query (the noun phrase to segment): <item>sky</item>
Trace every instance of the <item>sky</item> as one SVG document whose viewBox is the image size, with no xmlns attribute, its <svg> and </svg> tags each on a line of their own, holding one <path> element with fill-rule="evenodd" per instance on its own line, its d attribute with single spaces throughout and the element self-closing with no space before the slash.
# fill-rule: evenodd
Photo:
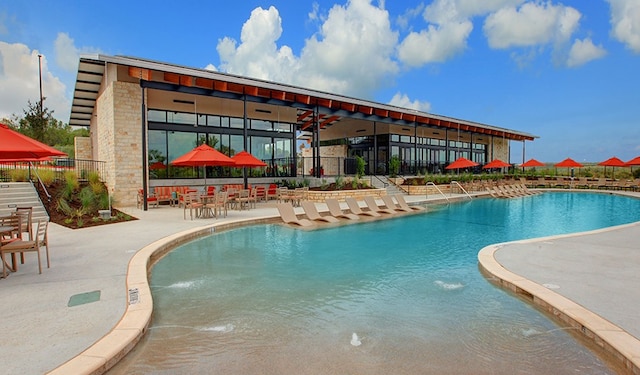
<svg viewBox="0 0 640 375">
<path fill-rule="evenodd" d="M 0 0 L 0 119 L 22 116 L 29 100 L 34 103 L 39 100 L 39 59 L 41 63 L 44 103 L 58 120 L 68 123 L 79 58 L 82 54 L 124 55 L 197 68 L 203 68 L 300 86 L 530 133 L 540 138 L 524 143 L 511 141 L 511 162 L 518 163 L 530 158 L 553 163 L 569 157 L 581 162 L 599 162 L 614 156 L 626 161 L 640 154 L 640 0 L 567 0 L 563 1 L 519 0 L 446 0 L 420 1 L 349 0 L 337 1 L 274 0 L 269 2 L 249 0 L 230 2 L 183 0 L 130 1 L 116 0 L 95 2 L 83 0 L 52 1 L 36 0 L 30 1 Z"/>
</svg>

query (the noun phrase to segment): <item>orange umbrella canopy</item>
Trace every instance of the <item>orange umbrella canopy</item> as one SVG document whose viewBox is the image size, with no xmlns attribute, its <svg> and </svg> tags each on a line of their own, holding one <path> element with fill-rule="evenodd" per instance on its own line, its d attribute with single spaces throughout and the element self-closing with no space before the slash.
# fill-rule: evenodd
<svg viewBox="0 0 640 375">
<path fill-rule="evenodd" d="M 479 164 L 468 159 L 461 157 L 456 160 L 446 167 L 444 168 L 447 169 L 459 169 L 473 167 L 478 165 Z"/>
<path fill-rule="evenodd" d="M 29 161 L 46 160 L 47 157 L 54 156 L 66 156 L 66 154 L 56 149 L 13 130 L 4 124 L 0 124 L 0 160 Z"/>
<path fill-rule="evenodd" d="M 640 156 L 637 157 L 625 163 L 625 166 L 635 166 L 640 165 Z"/>
<path fill-rule="evenodd" d="M 577 167 L 579 168 L 584 166 L 582 164 L 577 162 L 570 158 L 568 158 L 564 160 L 556 164 L 555 163 L 555 167 L 563 167 L 572 168 Z"/>
<path fill-rule="evenodd" d="M 545 166 L 545 164 L 537 160 L 532 158 L 521 165 L 521 167 L 541 167 Z"/>
<path fill-rule="evenodd" d="M 175 159 L 175 160 L 170 163 L 175 166 L 234 166 L 235 162 L 231 158 L 220 152 L 205 144 L 202 144 L 185 154 Z"/>
<path fill-rule="evenodd" d="M 511 164 L 509 164 L 499 159 L 496 159 L 483 166 L 483 169 L 502 168 L 511 166 Z"/>
<path fill-rule="evenodd" d="M 598 163 L 598 165 L 602 166 L 621 167 L 622 167 L 626 165 L 625 162 L 620 159 L 616 157 L 612 157 L 612 158 L 606 160 L 602 162 Z"/>
<path fill-rule="evenodd" d="M 230 158 L 235 162 L 235 167 L 264 167 L 268 165 L 255 157 L 251 154 L 246 151 L 242 151 Z"/>
<path fill-rule="evenodd" d="M 163 163 L 159 161 L 157 161 L 149 165 L 149 169 L 152 170 L 158 170 L 165 169 L 167 166 Z"/>
</svg>

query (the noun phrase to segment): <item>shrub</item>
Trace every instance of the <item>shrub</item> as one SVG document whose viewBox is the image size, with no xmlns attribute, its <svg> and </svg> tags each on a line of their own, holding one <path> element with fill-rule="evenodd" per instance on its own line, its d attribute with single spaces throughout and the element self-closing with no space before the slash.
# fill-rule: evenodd
<svg viewBox="0 0 640 375">
<path fill-rule="evenodd" d="M 37 172 L 40 179 L 45 186 L 51 186 L 52 184 L 55 180 L 55 173 L 53 170 L 49 169 L 38 169 Z"/>
<path fill-rule="evenodd" d="M 392 156 L 389 162 L 389 169 L 390 175 L 392 178 L 397 177 L 398 174 L 400 169 L 400 165 L 401 163 L 399 157 L 394 155 L 395 156 Z"/>
<path fill-rule="evenodd" d="M 335 179 L 335 183 L 336 189 L 340 190 L 341 189 L 344 187 L 345 183 L 344 178 L 341 176 L 337 176 Z"/>
<path fill-rule="evenodd" d="M 28 181 L 29 174 L 28 170 L 24 169 L 14 169 L 9 172 L 10 178 L 11 176 L 11 181 L 18 182 L 24 182 Z"/>
<path fill-rule="evenodd" d="M 359 179 L 360 178 L 364 175 L 365 171 L 365 160 L 359 155 L 355 157 L 356 161 L 356 175 Z"/>
</svg>

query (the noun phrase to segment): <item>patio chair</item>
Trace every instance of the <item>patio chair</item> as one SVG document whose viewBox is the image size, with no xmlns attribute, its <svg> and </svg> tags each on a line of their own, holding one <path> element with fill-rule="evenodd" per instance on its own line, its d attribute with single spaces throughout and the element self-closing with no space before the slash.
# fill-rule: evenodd
<svg viewBox="0 0 640 375">
<path fill-rule="evenodd" d="M 402 194 L 397 194 L 394 196 L 399 206 L 404 208 L 406 209 L 410 209 L 414 211 L 421 211 L 425 210 L 425 208 L 420 206 L 411 206 L 407 203 Z"/>
<path fill-rule="evenodd" d="M 195 191 L 191 192 L 187 192 L 184 196 L 183 211 L 183 217 L 186 221 L 186 211 L 189 210 L 191 220 L 193 220 L 193 215 L 194 209 L 196 213 L 196 217 L 199 217 L 201 212 L 204 208 L 204 204 L 200 200 L 198 193 Z"/>
<path fill-rule="evenodd" d="M 266 193 L 267 195 L 267 190 L 265 186 L 259 185 L 261 186 L 256 186 L 256 201 L 265 201 L 267 200 Z"/>
<path fill-rule="evenodd" d="M 27 252 L 36 252 L 37 254 L 39 274 L 42 274 L 40 247 L 46 246 L 47 258 L 47 265 L 49 268 L 49 259 L 47 234 L 48 221 L 38 221 L 35 240 L 18 240 L 5 244 L 0 244 L 0 255 L 3 267 L 3 277 L 7 278 L 7 268 L 14 272 L 18 270 L 18 266 L 15 262 L 13 270 L 9 267 L 5 257 L 6 254 L 14 254 L 18 253 L 23 254 Z"/>
<path fill-rule="evenodd" d="M 365 196 L 364 199 L 365 203 L 367 207 L 370 211 L 379 213 L 392 214 L 396 213 L 396 211 L 392 209 L 388 208 L 383 208 L 378 205 L 374 197 L 372 196 Z"/>
<path fill-rule="evenodd" d="M 267 201 L 272 199 L 277 200 L 279 199 L 278 192 L 278 188 L 276 184 L 270 184 L 267 189 L 265 199 Z"/>
<path fill-rule="evenodd" d="M 390 195 L 385 195 L 381 197 L 381 198 L 386 208 L 389 209 L 393 210 L 396 212 L 412 212 L 414 211 L 410 208 L 404 208 L 397 205 L 396 204 L 393 199 Z"/>
<path fill-rule="evenodd" d="M 147 194 L 147 199 L 146 201 L 148 206 L 153 206 L 158 207 L 159 204 L 158 199 L 155 195 L 151 194 Z M 144 203 L 143 194 L 143 189 L 139 189 L 138 191 L 137 198 L 137 208 L 143 208 L 143 201 Z"/>
<path fill-rule="evenodd" d="M 278 203 L 277 206 L 278 211 L 283 221 L 288 224 L 294 224 L 303 227 L 309 227 L 314 225 L 314 223 L 307 219 L 298 219 L 298 218 L 291 203 L 287 202 L 288 203 Z"/>
<path fill-rule="evenodd" d="M 241 189 L 243 190 L 239 190 L 235 200 L 239 210 L 242 210 L 249 205 L 250 201 L 250 191 L 247 189 Z"/>
<path fill-rule="evenodd" d="M 224 217 L 227 217 L 228 209 L 227 192 L 220 191 L 216 194 L 214 199 L 210 202 L 205 205 L 205 209 L 210 210 L 216 219 L 220 213 L 224 212 Z"/>
<path fill-rule="evenodd" d="M 308 201 L 301 201 L 301 205 L 307 218 L 312 221 L 323 221 L 329 223 L 335 223 L 340 221 L 336 217 L 330 216 L 322 216 L 317 210 L 315 203 Z"/>
<path fill-rule="evenodd" d="M 258 199 L 258 189 L 257 187 L 253 187 L 252 189 L 251 187 L 250 193 L 248 199 L 248 204 L 251 209 L 251 205 L 254 208 L 256 208 Z"/>
<path fill-rule="evenodd" d="M 380 213 L 371 211 L 363 211 L 360 207 L 358 203 L 355 199 L 351 197 L 346 197 L 345 200 L 352 214 L 363 216 L 380 217 L 381 215 Z"/>
<path fill-rule="evenodd" d="M 340 218 L 340 217 L 351 220 L 359 220 L 359 216 L 352 213 L 345 213 L 340 206 L 340 204 L 337 199 L 332 198 L 328 198 L 324 201 L 327 205 L 330 214 L 334 217 Z"/>
</svg>

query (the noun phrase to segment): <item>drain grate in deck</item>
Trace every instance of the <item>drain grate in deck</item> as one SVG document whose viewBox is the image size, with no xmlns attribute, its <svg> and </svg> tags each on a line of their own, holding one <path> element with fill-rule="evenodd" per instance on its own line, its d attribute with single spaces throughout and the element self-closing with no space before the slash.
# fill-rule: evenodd
<svg viewBox="0 0 640 375">
<path fill-rule="evenodd" d="M 89 303 L 95 302 L 100 300 L 100 290 L 82 293 L 71 296 L 68 303 L 68 307 L 71 307 Z"/>
</svg>

